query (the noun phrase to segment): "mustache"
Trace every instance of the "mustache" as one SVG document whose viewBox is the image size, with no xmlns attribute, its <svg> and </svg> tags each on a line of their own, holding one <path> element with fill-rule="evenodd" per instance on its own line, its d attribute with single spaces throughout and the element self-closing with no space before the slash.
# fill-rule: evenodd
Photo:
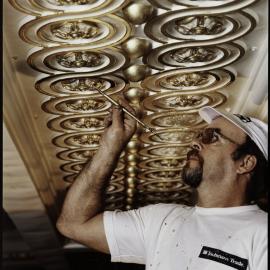
<svg viewBox="0 0 270 270">
<path fill-rule="evenodd" d="M 203 159 L 200 155 L 198 150 L 194 149 L 193 149 L 188 152 L 187 153 L 187 159 L 188 161 L 191 157 L 195 157 L 199 159 L 198 160 L 202 163 L 203 161 Z"/>
</svg>

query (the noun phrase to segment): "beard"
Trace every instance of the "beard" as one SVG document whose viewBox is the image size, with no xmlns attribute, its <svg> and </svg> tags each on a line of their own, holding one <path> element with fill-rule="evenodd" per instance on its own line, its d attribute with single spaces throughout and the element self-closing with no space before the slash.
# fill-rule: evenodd
<svg viewBox="0 0 270 270">
<path fill-rule="evenodd" d="M 203 162 L 204 164 L 202 157 L 200 157 L 198 151 L 194 149 L 193 149 L 187 153 L 187 161 L 189 160 L 191 156 L 196 158 L 198 160 L 198 164 L 199 164 L 197 167 L 193 168 L 190 167 L 188 161 L 187 164 L 183 167 L 182 174 L 182 178 L 184 182 L 185 183 L 193 188 L 197 188 L 200 184 L 202 180 L 203 172 Z"/>
</svg>

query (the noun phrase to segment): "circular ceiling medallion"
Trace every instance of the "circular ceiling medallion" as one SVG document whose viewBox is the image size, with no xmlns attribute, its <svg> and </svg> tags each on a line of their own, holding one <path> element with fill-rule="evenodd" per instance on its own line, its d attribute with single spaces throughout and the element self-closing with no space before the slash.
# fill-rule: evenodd
<svg viewBox="0 0 270 270">
<path fill-rule="evenodd" d="M 97 148 L 99 145 L 99 141 L 101 137 L 102 133 L 102 131 L 94 130 L 94 131 L 70 133 L 62 135 L 55 137 L 52 141 L 56 146 L 64 148 L 71 147 L 77 148 L 80 147 Z"/>
<path fill-rule="evenodd" d="M 195 129 L 201 128 L 206 126 L 206 124 L 201 118 L 198 113 L 185 113 L 180 111 L 177 111 L 173 112 L 168 112 L 154 113 L 145 117 L 143 120 L 145 123 L 151 127 L 155 128 L 159 127 L 168 129 L 169 128 L 190 128 L 192 129 L 197 128 Z"/>
<path fill-rule="evenodd" d="M 228 8 L 237 10 L 238 9 L 243 8 L 249 5 L 258 1 L 259 0 L 240 0 L 242 1 L 236 0 L 147 0 L 155 6 L 159 7 L 160 8 L 169 10 L 178 8 L 175 6 L 179 4 L 179 8 L 184 7 L 189 7 L 189 8 L 193 7 L 197 7 L 201 8 L 205 7 L 210 9 L 213 7 L 217 6 L 221 7 L 226 6 L 223 8 Z"/>
<path fill-rule="evenodd" d="M 57 158 L 61 159 L 62 160 L 75 162 L 80 161 L 85 161 L 83 162 L 90 161 L 96 153 L 98 149 L 98 147 L 90 147 L 92 148 L 86 147 L 79 147 L 81 148 L 77 148 L 65 150 L 58 153 L 57 154 Z M 124 156 L 124 152 L 122 152 L 120 158 L 123 158 Z M 69 148 L 71 148 L 70 146 Z M 67 146 L 66 147 L 67 149 Z"/>
<path fill-rule="evenodd" d="M 43 15 L 57 14 L 59 17 L 59 13 L 69 13 L 84 14 L 84 12 L 87 16 L 90 12 L 94 16 L 98 16 L 115 11 L 121 8 L 125 2 L 125 0 L 113 0 L 115 1 L 107 0 L 9 0 L 10 3 L 17 9 L 22 12 L 38 16 Z"/>
<path fill-rule="evenodd" d="M 80 147 L 80 148 L 66 150 L 58 153 L 57 156 L 59 159 L 69 161 L 86 161 L 84 162 L 91 160 L 96 153 L 98 148 L 99 147 L 88 148 L 84 147 Z"/>
<path fill-rule="evenodd" d="M 105 74 L 113 72 L 118 70 L 122 67 L 127 63 L 127 59 L 125 55 L 117 49 L 114 48 L 98 50 L 100 49 L 86 50 L 78 50 L 78 47 L 52 47 L 54 48 L 44 49 L 40 50 L 30 55 L 27 60 L 28 64 L 34 69 L 38 71 L 50 74 L 57 74 L 65 72 L 90 72 L 96 76 Z"/>
<path fill-rule="evenodd" d="M 138 192 L 146 193 L 149 192 L 169 192 L 178 191 L 182 189 L 184 185 L 180 180 L 176 180 L 164 181 L 152 180 L 154 181 L 147 181 L 141 184 L 137 185 Z"/>
<path fill-rule="evenodd" d="M 177 91 L 182 92 L 185 94 L 196 94 L 200 93 L 202 94 L 208 92 L 215 91 L 224 87 L 231 83 L 235 78 L 233 73 L 227 70 L 223 69 L 207 71 L 199 71 L 199 69 L 192 70 L 184 69 L 175 69 L 167 71 L 158 73 L 148 77 L 142 82 L 142 86 L 150 91 L 159 92 L 164 92 L 173 91 L 174 93 Z"/>
<path fill-rule="evenodd" d="M 154 134 L 150 132 L 142 133 L 141 137 L 140 135 L 140 140 L 143 142 L 147 144 L 160 143 L 170 143 L 182 145 L 189 145 L 196 136 L 198 131 L 198 130 L 194 129 L 190 130 L 191 129 L 186 129 L 176 128 L 174 129 L 169 129 L 156 131 L 155 134 Z M 154 135 L 158 133 L 158 136 Z"/>
<path fill-rule="evenodd" d="M 226 101 L 226 96 L 217 92 L 206 94 L 200 94 L 186 95 L 179 93 L 165 93 L 152 95 L 143 100 L 143 105 L 145 109 L 156 112 L 167 111 L 181 111 L 190 113 L 198 111 L 201 107 L 208 106 L 215 107 L 222 104 Z"/>
<path fill-rule="evenodd" d="M 83 96 L 79 96 L 73 97 L 75 96 L 71 97 L 53 98 L 46 102 L 42 104 L 42 109 L 46 112 L 54 114 L 67 115 L 72 115 L 86 113 L 84 114 L 99 113 L 106 112 L 111 107 L 111 103 L 103 98 L 95 98 L 97 97 L 93 96 L 90 98 Z"/>
<path fill-rule="evenodd" d="M 102 20 L 91 15 L 87 17 L 79 15 L 75 17 L 70 15 L 61 15 L 56 17 L 48 16 L 39 18 L 28 22 L 21 27 L 19 31 L 19 35 L 24 41 L 36 46 L 45 47 L 49 47 L 61 45 L 75 45 L 80 48 L 89 49 L 96 49 L 99 47 L 112 46 L 124 41 L 130 36 L 131 29 L 128 23 L 120 17 L 113 15 L 102 16 Z"/>
<path fill-rule="evenodd" d="M 197 42 L 184 42 L 180 43 L 177 43 L 161 46 L 151 51 L 144 61 L 150 66 L 155 69 L 163 70 L 165 67 L 172 68 L 189 68 L 200 67 L 201 71 L 209 69 L 218 68 L 228 65 L 234 62 L 244 55 L 245 51 L 243 47 L 238 44 L 234 43 L 227 43 L 223 44 L 215 45 L 204 44 L 196 45 Z"/>
<path fill-rule="evenodd" d="M 60 169 L 65 172 L 72 173 L 79 173 L 83 168 L 87 162 L 81 161 L 77 161 L 79 162 L 73 162 L 67 163 L 63 165 L 60 166 Z M 115 173 L 121 171 L 124 169 L 125 165 L 123 162 L 123 161 L 120 160 L 114 172 L 116 172 L 112 175 L 111 180 L 112 181 L 119 181 L 123 180 L 124 177 L 125 176 L 119 173 Z"/>
<path fill-rule="evenodd" d="M 141 150 L 140 150 L 139 154 L 142 156 L 153 158 L 157 157 L 161 157 L 161 156 L 165 158 L 168 157 L 180 157 L 185 158 L 187 153 L 190 149 L 189 148 L 184 146 L 180 146 L 177 144 L 160 144 L 158 145 L 150 146 L 146 147 Z"/>
<path fill-rule="evenodd" d="M 146 35 L 157 42 L 166 43 L 170 43 L 179 40 L 187 40 L 200 41 L 211 40 L 213 44 L 228 42 L 239 38 L 253 30 L 256 25 L 256 21 L 252 15 L 247 12 L 242 11 L 238 12 L 228 13 L 220 8 L 217 7 L 210 10 L 198 9 L 185 9 L 167 12 L 153 18 L 153 19 L 146 23 L 145 30 Z"/>
<path fill-rule="evenodd" d="M 75 115 L 67 116 L 61 116 L 53 119 L 48 122 L 47 125 L 51 130 L 65 132 L 68 130 L 72 130 L 91 133 L 92 132 L 102 132 L 105 126 L 104 125 L 104 118 L 108 115 L 107 111 L 102 113 L 84 114 L 73 116 Z"/>
<path fill-rule="evenodd" d="M 173 180 L 180 180 L 181 178 L 181 173 L 182 171 L 183 170 L 170 168 L 171 169 L 165 169 L 159 170 L 161 169 L 148 170 L 144 172 L 138 174 L 138 178 L 140 179 L 147 180 L 158 180 L 161 182 L 164 180 L 168 181 Z"/>
<path fill-rule="evenodd" d="M 89 98 L 94 98 L 99 97 L 103 99 L 105 98 L 96 90 L 98 89 L 104 92 L 108 95 L 112 95 L 120 92 L 125 89 L 126 83 L 122 78 L 110 75 L 102 76 L 95 76 L 87 73 L 69 74 L 57 75 L 44 78 L 36 82 L 35 87 L 37 90 L 43 94 L 59 97 L 62 96 L 71 97 L 72 101 L 72 95 L 77 95 L 74 98 L 79 98 L 78 95 L 85 95 Z"/>
<path fill-rule="evenodd" d="M 159 170 L 168 169 L 181 169 L 186 163 L 186 158 L 172 157 L 159 157 L 157 158 L 152 158 L 142 161 L 137 165 L 142 169 L 147 169 L 145 170 L 154 169 L 161 169 Z"/>
</svg>

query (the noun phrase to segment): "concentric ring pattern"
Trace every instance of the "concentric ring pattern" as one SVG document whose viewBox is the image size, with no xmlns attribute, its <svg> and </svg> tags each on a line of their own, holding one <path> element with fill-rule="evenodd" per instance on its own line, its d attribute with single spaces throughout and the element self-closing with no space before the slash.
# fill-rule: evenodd
<svg viewBox="0 0 270 270">
<path fill-rule="evenodd" d="M 48 130 L 54 134 L 51 143 L 58 149 L 56 158 L 62 162 L 60 169 L 64 181 L 72 183 L 83 168 L 86 162 L 90 162 L 98 150 L 101 137 L 105 128 L 105 119 L 109 114 L 111 103 L 98 93 L 99 89 L 116 100 L 120 95 L 124 95 L 144 123 L 158 131 L 154 134 L 139 128 L 127 145 L 120 158 L 106 190 L 106 209 L 129 209 L 151 203 L 170 202 L 190 204 L 192 191 L 182 180 L 182 170 L 185 165 L 185 159 L 191 143 L 205 124 L 199 116 L 198 110 L 204 106 L 218 107 L 226 103 L 230 94 L 223 89 L 238 78 L 230 67 L 245 55 L 247 47 L 242 38 L 256 28 L 256 16 L 250 8 L 258 0 L 197 0 L 152 0 L 146 1 L 108 0 L 9 0 L 10 4 L 19 11 L 31 16 L 19 29 L 18 34 L 25 43 L 33 48 L 25 58 L 28 63 L 42 78 L 35 81 L 35 88 L 44 98 L 41 107 L 45 114 L 49 115 L 47 123 Z"/>
</svg>

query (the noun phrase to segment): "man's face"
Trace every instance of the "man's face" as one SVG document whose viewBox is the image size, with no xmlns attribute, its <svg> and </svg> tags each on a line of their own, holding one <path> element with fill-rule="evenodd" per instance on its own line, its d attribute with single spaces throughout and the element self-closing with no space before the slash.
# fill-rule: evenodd
<svg viewBox="0 0 270 270">
<path fill-rule="evenodd" d="M 212 121 L 203 132 L 202 135 L 195 139 L 191 144 L 192 150 L 187 153 L 187 161 L 182 173 L 182 177 L 184 182 L 194 188 L 198 187 L 204 179 L 214 178 L 215 179 L 221 179 L 229 170 L 233 170 L 233 163 L 232 154 L 237 148 L 237 147 L 245 142 L 246 137 L 245 133 L 231 122 L 222 117 L 220 117 Z"/>
</svg>

